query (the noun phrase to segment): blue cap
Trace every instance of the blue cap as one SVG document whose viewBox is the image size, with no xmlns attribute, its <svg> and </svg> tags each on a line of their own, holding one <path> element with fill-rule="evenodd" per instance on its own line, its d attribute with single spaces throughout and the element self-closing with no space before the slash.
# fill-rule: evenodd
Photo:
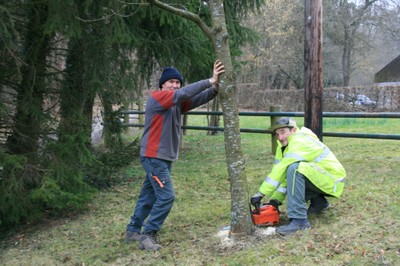
<svg viewBox="0 0 400 266">
<path fill-rule="evenodd" d="M 180 82 L 182 87 L 183 83 L 183 77 L 180 72 L 176 69 L 171 67 L 166 67 L 168 68 L 164 68 L 160 78 L 159 81 L 159 88 L 163 87 L 162 86 L 162 84 L 171 79 L 178 79 Z"/>
</svg>

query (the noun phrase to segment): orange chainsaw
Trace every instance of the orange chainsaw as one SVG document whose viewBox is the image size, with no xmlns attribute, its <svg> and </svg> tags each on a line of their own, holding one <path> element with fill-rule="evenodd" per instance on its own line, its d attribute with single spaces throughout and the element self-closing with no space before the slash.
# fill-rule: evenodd
<svg viewBox="0 0 400 266">
<path fill-rule="evenodd" d="M 251 214 L 253 223 L 258 226 L 273 226 L 279 223 L 279 213 L 277 209 L 273 206 L 272 205 L 264 204 L 260 206 L 259 204 L 256 204 L 255 208 L 253 211 L 250 204 L 250 206 Z"/>
</svg>

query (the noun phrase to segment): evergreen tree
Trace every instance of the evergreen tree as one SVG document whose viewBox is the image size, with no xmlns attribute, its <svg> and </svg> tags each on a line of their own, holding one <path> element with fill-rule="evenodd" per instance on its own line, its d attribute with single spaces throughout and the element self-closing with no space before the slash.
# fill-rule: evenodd
<svg viewBox="0 0 400 266">
<path fill-rule="evenodd" d="M 21 44 L 18 42 L 19 38 L 18 31 L 18 24 L 15 20 L 15 8 L 11 2 L 0 4 L 0 36 L 3 36 L 0 40 L 0 56 L 1 60 L 0 67 L 0 140 L 3 142 L 6 138 L 9 130 L 10 118 L 14 112 L 11 107 L 13 100 L 13 96 L 16 91 L 17 80 L 20 75 L 21 59 L 18 55 L 18 51 Z M 0 148 L 1 150 L 3 144 L 1 142 Z"/>
<path fill-rule="evenodd" d="M 14 120 L 12 133 L 7 143 L 7 150 L 0 150 L 1 168 L 0 174 L 1 224 L 13 223 L 26 219 L 38 219 L 45 209 L 59 209 L 82 206 L 94 190 L 85 184 L 90 169 L 101 167 L 104 160 L 96 160 L 90 142 L 94 99 L 97 94 L 103 100 L 107 146 L 114 150 L 119 150 L 121 143 L 119 120 L 111 105 L 122 103 L 127 94 L 141 98 L 141 84 L 164 66 L 174 66 L 180 69 L 188 82 L 210 76 L 209 67 L 213 62 L 214 52 L 210 43 L 196 25 L 184 19 L 150 7 L 147 3 L 130 4 L 109 0 L 59 0 L 45 1 L 32 0 L 28 1 L 8 1 L 2 10 L 1 20 L 3 41 L 0 46 L 2 55 L 13 55 L 0 65 L 1 88 L 14 87 L 18 93 L 16 107 L 17 113 Z M 198 1 L 183 1 L 210 25 L 211 19 L 207 5 Z M 237 54 L 239 45 L 251 36 L 241 33 L 240 24 L 232 12 L 232 36 L 239 36 L 232 46 Z M 232 9 L 237 8 L 237 1 L 231 1 Z M 5 114 L 5 108 L 2 102 L 0 113 Z M 100 183 L 91 179 L 90 184 Z M 105 178 L 97 174 L 97 178 Z"/>
<path fill-rule="evenodd" d="M 51 34 L 47 34 L 44 30 L 48 16 L 48 1 L 33 1 L 26 2 L 26 10 L 21 10 L 22 21 L 26 22 L 26 28 L 22 32 L 14 33 L 20 37 L 24 44 L 20 56 L 16 61 L 23 63 L 20 69 L 20 79 L 16 75 L 9 80 L 20 82 L 13 87 L 17 90 L 16 108 L 17 112 L 14 121 L 12 133 L 7 142 L 7 152 L 1 152 L 2 165 L 0 189 L 1 204 L 0 211 L 1 223 L 17 222 L 28 214 L 36 211 L 30 197 L 30 190 L 40 185 L 40 176 L 43 172 L 38 166 L 39 141 L 42 136 L 42 129 L 45 124 L 47 117 L 43 110 L 43 100 L 48 88 L 46 81 L 46 69 L 47 65 L 46 58 L 50 48 Z"/>
<path fill-rule="evenodd" d="M 27 155 L 30 161 L 34 161 L 36 157 L 39 146 L 39 140 L 41 133 L 41 126 L 44 120 L 44 116 L 42 106 L 47 87 L 45 79 L 46 75 L 46 57 L 49 51 L 49 43 L 51 36 L 47 34 L 43 30 L 47 21 L 48 11 L 48 5 L 47 1 L 38 1 L 32 0 L 28 8 L 27 17 L 28 22 L 25 35 L 23 60 L 24 64 L 21 70 L 22 80 L 17 89 L 18 94 L 17 99 L 17 112 L 12 135 L 8 138 L 7 146 L 11 153 Z"/>
</svg>

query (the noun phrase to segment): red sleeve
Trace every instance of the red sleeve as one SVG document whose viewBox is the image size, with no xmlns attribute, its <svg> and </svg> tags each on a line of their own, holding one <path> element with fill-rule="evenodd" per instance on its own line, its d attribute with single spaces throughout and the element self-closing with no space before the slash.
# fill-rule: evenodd
<svg viewBox="0 0 400 266">
<path fill-rule="evenodd" d="M 156 91 L 152 92 L 152 97 L 165 109 L 167 109 L 173 106 L 174 104 L 174 97 L 175 91 L 171 90 L 172 91 Z"/>
</svg>

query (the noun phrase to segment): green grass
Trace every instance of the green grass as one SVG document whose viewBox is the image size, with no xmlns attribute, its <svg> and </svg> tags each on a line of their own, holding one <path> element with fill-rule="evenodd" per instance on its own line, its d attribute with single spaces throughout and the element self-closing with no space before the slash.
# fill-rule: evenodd
<svg viewBox="0 0 400 266">
<path fill-rule="evenodd" d="M 144 173 L 137 159 L 132 157 L 133 163 L 121 171 L 121 176 L 133 176 L 125 182 L 107 191 L 100 192 L 83 213 L 71 215 L 67 218 L 47 220 L 37 225 L 26 225 L 7 233 L 0 244 L 0 265 L 232 265 L 400 265 L 400 259 L 400 192 L 397 168 L 400 161 L 399 142 L 395 140 L 379 140 L 324 137 L 324 141 L 342 162 L 347 172 L 347 182 L 342 198 L 331 200 L 333 208 L 326 213 L 309 217 L 313 229 L 286 237 L 272 236 L 250 237 L 231 247 L 223 246 L 216 235 L 223 226 L 229 225 L 230 213 L 230 191 L 225 159 L 223 134 L 208 136 L 202 131 L 189 130 L 180 153 L 180 159 L 174 163 L 172 172 L 176 194 L 176 202 L 160 233 L 160 239 L 163 245 L 162 251 L 154 253 L 140 250 L 137 245 L 124 243 L 125 229 L 137 198 Z M 273 159 L 271 152 L 271 137 L 267 134 L 241 133 L 243 155 L 246 160 L 246 171 L 250 195 L 255 192 L 270 170 Z M 325 121 L 324 128 L 332 132 L 366 132 L 392 134 L 400 131 L 400 123 L 394 119 L 385 119 L 377 124 L 340 118 Z M 242 117 L 240 127 L 253 128 L 269 128 L 269 119 Z M 202 117 L 190 119 L 190 124 L 203 122 Z M 281 219 L 286 220 L 284 207 Z M 300 117 L 298 123 L 303 124 Z"/>
<path fill-rule="evenodd" d="M 330 132 L 340 132 L 363 133 L 390 134 L 397 134 L 396 128 L 398 128 L 397 124 L 399 123 L 398 119 L 388 118 L 336 118 L 328 117 L 323 119 L 323 131 Z M 260 129 L 267 130 L 270 126 L 270 117 L 254 117 L 242 116 L 240 119 L 240 128 L 247 128 Z M 197 115 L 190 115 L 188 121 L 188 125 L 199 126 L 207 126 L 207 120 L 205 116 Z M 304 125 L 304 117 L 295 117 L 298 126 L 300 127 Z M 220 126 L 223 126 L 223 117 L 221 116 Z"/>
</svg>

